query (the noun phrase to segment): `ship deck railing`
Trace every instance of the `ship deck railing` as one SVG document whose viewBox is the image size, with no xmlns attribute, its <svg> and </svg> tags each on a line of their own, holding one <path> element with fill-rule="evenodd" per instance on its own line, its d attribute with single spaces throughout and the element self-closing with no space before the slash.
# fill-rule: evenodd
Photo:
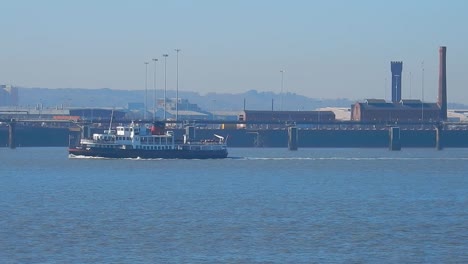
<svg viewBox="0 0 468 264">
<path fill-rule="evenodd" d="M 178 145 L 177 144 L 176 149 L 181 150 L 219 150 L 226 149 L 226 147 L 225 145 L 215 144 L 209 144 L 211 145 L 203 144 L 193 144 L 195 145 L 181 144 L 183 145 Z"/>
<path fill-rule="evenodd" d="M 102 140 L 86 139 L 81 139 L 81 143 L 84 144 L 114 144 L 117 142 L 113 139 L 107 140 Z"/>
</svg>

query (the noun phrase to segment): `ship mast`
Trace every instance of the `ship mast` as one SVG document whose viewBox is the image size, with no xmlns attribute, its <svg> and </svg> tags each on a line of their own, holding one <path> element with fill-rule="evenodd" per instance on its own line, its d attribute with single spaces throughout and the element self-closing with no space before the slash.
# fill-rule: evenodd
<svg viewBox="0 0 468 264">
<path fill-rule="evenodd" d="M 109 127 L 108 134 L 111 134 L 111 130 L 113 119 L 113 117 L 114 109 L 112 109 L 110 121 Z"/>
</svg>

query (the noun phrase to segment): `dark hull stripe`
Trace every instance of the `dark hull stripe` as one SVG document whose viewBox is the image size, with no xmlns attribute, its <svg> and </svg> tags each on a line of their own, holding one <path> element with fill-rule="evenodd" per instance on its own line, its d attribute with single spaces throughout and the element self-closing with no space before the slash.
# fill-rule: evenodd
<svg viewBox="0 0 468 264">
<path fill-rule="evenodd" d="M 77 149 L 71 148 L 68 153 L 78 156 L 98 157 L 109 158 L 132 158 L 153 159 L 157 159 L 161 158 L 166 159 L 218 159 L 227 158 L 228 154 L 227 150 L 185 150 L 143 150 L 127 149 L 123 150 L 119 149 L 92 149 L 88 150 L 84 149 Z"/>
</svg>

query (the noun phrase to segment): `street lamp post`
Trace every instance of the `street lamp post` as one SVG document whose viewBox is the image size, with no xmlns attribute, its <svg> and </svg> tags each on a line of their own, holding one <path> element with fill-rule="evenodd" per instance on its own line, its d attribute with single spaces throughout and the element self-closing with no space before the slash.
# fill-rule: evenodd
<svg viewBox="0 0 468 264">
<path fill-rule="evenodd" d="M 153 86 L 153 122 L 155 121 L 156 111 L 156 64 L 158 60 L 159 59 L 153 58 L 154 66 Z"/>
<path fill-rule="evenodd" d="M 385 78 L 384 83 L 384 94 L 383 97 L 385 101 L 386 99 L 387 93 L 386 95 L 387 91 L 387 78 Z"/>
<path fill-rule="evenodd" d="M 179 51 L 181 51 L 181 49 L 175 49 L 177 55 L 176 58 L 176 69 L 177 67 L 176 74 L 176 123 L 178 120 L 178 102 L 179 98 L 178 94 L 179 82 Z M 177 123 L 176 124 L 177 126 Z"/>
<path fill-rule="evenodd" d="M 144 62 L 145 66 L 145 96 L 144 113 L 144 120 L 148 119 L 147 118 L 147 72 L 148 62 Z"/>
<path fill-rule="evenodd" d="M 164 118 L 165 122 L 167 118 L 166 111 L 166 101 L 167 95 L 166 97 L 167 91 L 167 58 L 169 55 L 167 54 L 163 54 L 164 60 Z"/>
<path fill-rule="evenodd" d="M 318 120 L 317 129 L 320 129 L 321 115 L 321 109 L 322 101 L 321 99 L 317 102 L 319 102 L 318 115 Z"/>
<path fill-rule="evenodd" d="M 281 76 L 281 85 L 280 100 L 280 109 L 282 112 L 283 108 L 283 93 L 284 77 L 284 70 L 280 70 Z"/>
<path fill-rule="evenodd" d="M 409 72 L 409 98 L 412 99 L 412 72 Z"/>
<path fill-rule="evenodd" d="M 422 83 L 421 81 L 422 89 L 421 106 L 421 120 L 422 124 L 424 124 L 424 60 L 421 64 L 422 72 Z M 421 126 L 423 127 L 423 125 Z"/>
<path fill-rule="evenodd" d="M 215 119 L 215 113 L 216 105 L 216 101 L 214 98 L 212 101 L 213 103 L 213 107 L 211 115 L 212 113 L 212 121 L 216 120 Z M 215 124 L 213 122 L 212 127 L 213 130 L 215 128 Z"/>
<path fill-rule="evenodd" d="M 94 112 L 93 114 L 94 106 L 94 99 L 89 100 L 91 101 L 91 123 L 93 123 L 94 117 Z"/>
</svg>

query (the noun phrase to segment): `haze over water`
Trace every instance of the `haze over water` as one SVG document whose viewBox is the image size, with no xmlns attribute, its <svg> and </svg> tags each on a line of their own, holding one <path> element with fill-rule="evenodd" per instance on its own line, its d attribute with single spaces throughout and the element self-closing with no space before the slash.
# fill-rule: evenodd
<svg viewBox="0 0 468 264">
<path fill-rule="evenodd" d="M 177 85 L 177 57 L 179 57 L 179 90 L 203 93 L 241 93 L 254 89 L 259 91 L 280 93 L 281 70 L 284 70 L 284 92 L 292 92 L 312 98 L 347 98 L 354 101 L 369 98 L 390 98 L 390 74 L 390 61 L 401 59 L 404 63 L 402 78 L 403 98 L 421 99 L 431 102 L 437 101 L 438 46 L 448 46 L 448 101 L 468 104 L 468 96 L 466 92 L 468 60 L 466 26 L 468 22 L 468 2 L 461 0 L 442 1 L 428 0 L 423 2 L 398 0 L 388 1 L 308 1 L 304 0 L 288 1 L 245 0 L 227 1 L 155 1 L 141 0 L 137 2 L 100 0 L 62 1 L 44 0 L 40 1 L 2 1 L 2 15 L 0 19 L 0 30 L 7 40 L 3 42 L 0 51 L 0 83 L 23 87 L 70 88 L 107 88 L 129 90 L 143 90 L 145 86 L 145 62 L 148 62 L 149 88 L 153 83 L 153 72 L 156 68 L 156 86 L 160 89 L 165 86 L 166 60 L 162 55 L 167 53 L 167 89 L 173 91 Z M 421 89 L 423 78 L 425 85 L 424 97 Z M 174 49 L 181 49 L 180 55 Z"/>
<path fill-rule="evenodd" d="M 69 159 L 65 148 L 20 148 L 13 150 L 2 148 L 0 154 L 2 161 L 0 172 L 0 263 L 153 263 L 309 263 L 350 262 L 395 263 L 421 262 L 426 263 L 468 263 L 468 181 L 466 176 L 468 156 L 467 149 L 448 149 L 440 152 L 430 149 L 405 149 L 400 152 L 391 152 L 385 149 L 302 149 L 294 153 L 283 149 L 230 149 L 230 158 L 223 160 L 139 160 Z"/>
</svg>

